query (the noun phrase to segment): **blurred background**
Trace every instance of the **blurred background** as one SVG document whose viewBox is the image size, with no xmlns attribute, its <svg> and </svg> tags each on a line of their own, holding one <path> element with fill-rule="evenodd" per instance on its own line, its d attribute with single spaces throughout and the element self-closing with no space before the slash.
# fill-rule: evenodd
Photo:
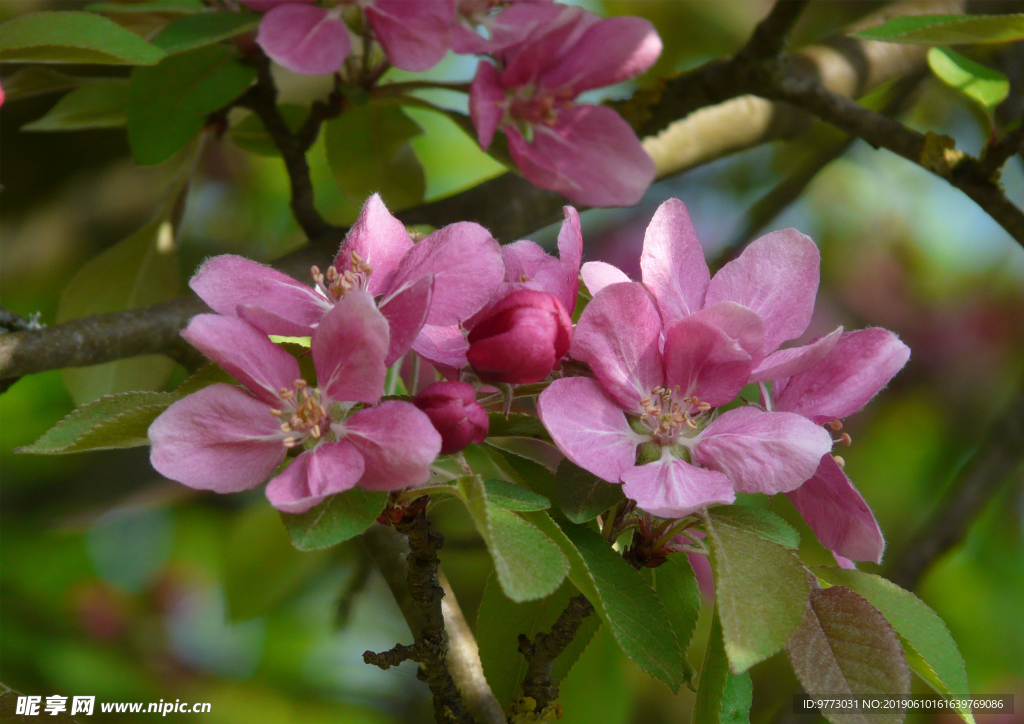
<svg viewBox="0 0 1024 724">
<path fill-rule="evenodd" d="M 384 650 L 411 637 L 386 587 L 356 543 L 317 553 L 298 553 L 259 489 L 240 495 L 201 494 L 160 478 L 148 465 L 147 449 L 57 457 L 15 455 L 71 410 L 84 394 L 73 373 L 52 372 L 23 378 L 0 396 L 0 681 L 24 693 L 96 695 L 99 701 L 211 701 L 211 714 L 167 716 L 166 721 L 281 724 L 430 722 L 427 690 L 408 663 L 386 672 L 362 664 L 364 649 Z M 809 337 L 836 327 L 884 326 L 897 332 L 913 349 L 912 361 L 883 394 L 846 424 L 854 443 L 844 454 L 846 470 L 876 513 L 888 541 L 888 558 L 897 557 L 949 485 L 959 465 L 1016 395 L 1024 369 L 1024 250 L 964 195 L 913 164 L 818 126 L 792 140 L 756 148 L 655 185 L 638 208 L 585 212 L 585 260 L 604 259 L 636 276 L 644 226 L 661 200 L 676 196 L 686 202 L 710 260 L 720 259 L 762 232 L 793 226 L 815 238 L 823 254 L 821 287 Z M 123 129 L 42 134 L 18 130 L 44 114 L 60 96 L 47 93 L 6 103 L 0 115 L 1 306 L 53 324 L 63 289 L 84 265 L 147 222 L 174 169 L 133 166 Z M 1018 713 L 1024 709 L 1024 501 L 1018 476 L 988 502 L 963 543 L 930 566 L 915 590 L 947 622 L 964 655 L 974 695 L 1015 693 Z M 244 151 L 227 137 L 206 143 L 188 201 L 177 252 L 181 288 L 198 262 L 228 251 L 268 261 L 300 246 L 304 238 L 288 212 L 286 176 L 279 160 Z M 564 722 L 688 722 L 693 693 L 675 695 L 637 670 L 602 630 L 563 684 Z M 666 53 L 647 79 L 737 50 L 770 4 L 759 1 L 610 0 L 582 3 L 600 13 L 647 15 L 665 39 Z M 407 113 L 424 132 L 410 142 L 424 169 L 426 200 L 440 198 L 502 172 L 448 119 L 420 108 Z M 991 119 L 933 77 L 922 77 L 901 90 L 892 111 L 914 128 L 950 134 L 970 153 L 978 153 L 989 136 Z M 463 509 L 447 503 L 437 508 L 436 522 L 447 538 L 441 561 L 471 626 L 492 564 Z M 796 681 L 782 654 L 754 668 L 753 722 L 774 722 L 789 715 Z M 884 3 L 815 2 L 797 29 L 794 44 L 812 43 Z M 333 223 L 351 223 L 363 199 L 350 197 L 331 177 L 320 140 L 311 153 L 319 207 Z M 1024 55 L 1019 47 L 1003 46 L 971 55 L 1009 74 L 1014 88 L 995 116 L 1004 126 L 1024 109 Z M 321 80 L 280 74 L 283 101 L 306 104 L 327 92 Z M 780 495 L 772 508 L 802 528 L 805 560 L 826 563 L 826 555 Z M 1008 162 L 1002 177 L 1010 200 L 1024 206 L 1024 167 L 1019 155 Z M 451 56 L 429 76 L 458 81 L 472 77 L 475 61 Z M 2 0 L 0 19 L 58 4 Z M 711 610 L 707 605 L 689 656 L 699 668 Z M 186 372 L 168 361 L 147 360 L 170 371 L 164 384 L 175 385 Z M 953 721 L 951 715 L 911 714 L 910 721 Z M 459 107 L 459 97 L 435 93 L 433 101 Z M 119 715 L 109 721 L 149 720 L 152 715 Z M 554 228 L 530 236 L 550 245 Z M 628 96 L 625 85 L 605 95 Z M 915 695 L 930 691 L 918 680 Z"/>
</svg>

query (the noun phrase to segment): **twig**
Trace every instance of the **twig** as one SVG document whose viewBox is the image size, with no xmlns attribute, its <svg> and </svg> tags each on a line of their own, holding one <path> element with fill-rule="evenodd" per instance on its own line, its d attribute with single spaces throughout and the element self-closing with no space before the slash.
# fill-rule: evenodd
<svg viewBox="0 0 1024 724">
<path fill-rule="evenodd" d="M 758 60 L 771 57 L 781 52 L 789 35 L 802 13 L 809 3 L 809 0 L 777 0 L 768 16 L 758 24 L 744 48 L 736 56 L 752 60 Z"/>
<path fill-rule="evenodd" d="M 1024 143 L 1024 119 L 1020 119 L 1020 125 L 1014 130 L 1008 133 L 1001 139 L 986 149 L 978 164 L 978 171 L 981 177 L 994 180 L 997 173 L 1012 156 L 1022 150 Z"/>
<path fill-rule="evenodd" d="M 535 711 L 539 713 L 559 697 L 558 682 L 552 679 L 552 670 L 554 661 L 571 643 L 577 631 L 585 618 L 595 613 L 594 605 L 582 594 L 573 597 L 553 625 L 549 634 L 537 633 L 532 643 L 525 634 L 520 634 L 518 649 L 527 660 L 528 668 L 521 686 L 524 697 L 532 698 L 536 702 Z"/>
</svg>

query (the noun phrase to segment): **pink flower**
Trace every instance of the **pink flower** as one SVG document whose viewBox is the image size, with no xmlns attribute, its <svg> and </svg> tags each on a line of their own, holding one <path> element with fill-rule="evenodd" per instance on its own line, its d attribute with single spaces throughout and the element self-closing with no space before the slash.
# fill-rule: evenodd
<svg viewBox="0 0 1024 724">
<path fill-rule="evenodd" d="M 452 48 L 456 53 L 467 54 L 497 53 L 509 49 L 525 40 L 538 26 L 557 17 L 562 8 L 550 0 L 458 0 L 456 8 L 456 18 L 451 30 Z M 484 28 L 488 34 L 486 38 L 479 34 L 478 28 Z"/>
<path fill-rule="evenodd" d="M 414 404 L 426 413 L 442 438 L 441 454 L 451 454 L 465 449 L 469 444 L 483 442 L 489 430 L 489 419 L 486 411 L 476 400 L 476 390 L 471 384 L 457 381 L 444 381 L 431 384 L 414 398 Z"/>
<path fill-rule="evenodd" d="M 341 247 L 334 265 L 324 274 L 313 267 L 314 287 L 309 287 L 280 272 L 241 257 L 226 255 L 212 258 L 199 268 L 189 285 L 216 313 L 241 317 L 265 333 L 287 336 L 308 336 L 332 307 L 353 291 L 367 291 L 378 300 L 378 306 L 390 325 L 390 346 L 384 363 L 390 365 L 409 349 L 432 351 L 431 330 L 456 325 L 472 316 L 486 304 L 505 273 L 499 245 L 483 227 L 469 222 L 455 223 L 438 230 L 414 245 L 403 224 L 390 214 L 378 195 L 370 196 Z"/>
<path fill-rule="evenodd" d="M 611 85 L 639 75 L 652 65 L 662 50 L 661 39 L 647 20 L 630 17 L 603 18 L 575 7 L 555 6 L 555 14 L 547 7 L 524 7 L 519 13 L 541 19 L 524 40 L 502 50 L 497 67 L 482 60 L 470 91 L 470 112 L 482 147 L 487 149 L 499 127 L 505 131 L 513 158 L 524 175 L 537 186 L 562 193 L 577 203 L 600 206 L 636 204 L 655 177 L 655 167 L 629 125 L 614 111 L 604 106 L 575 104 L 575 99 L 584 91 Z M 517 10 L 517 5 L 498 17 Z"/>
<path fill-rule="evenodd" d="M 444 56 L 451 44 L 450 29 L 455 13 L 453 0 L 357 0 L 364 9 L 366 17 L 391 64 L 400 69 L 413 72 L 422 72 L 436 65 Z"/>
<path fill-rule="evenodd" d="M 441 438 L 426 415 L 408 402 L 392 401 L 377 404 L 383 392 L 386 369 L 384 361 L 389 344 L 388 324 L 365 292 L 355 292 L 340 300 L 321 322 L 312 338 L 311 352 L 319 386 L 311 389 L 301 377 L 297 361 L 247 322 L 237 318 L 206 314 L 196 316 L 182 333 L 188 341 L 245 385 L 214 384 L 175 402 L 150 425 L 151 463 L 159 473 L 194 488 L 226 493 L 249 489 L 268 479 L 294 447 L 304 450 L 268 483 L 266 496 L 277 509 L 292 513 L 304 512 L 329 496 L 357 485 L 374 490 L 390 490 L 421 484 L 429 478 L 429 466 L 441 449 Z"/>
</svg>

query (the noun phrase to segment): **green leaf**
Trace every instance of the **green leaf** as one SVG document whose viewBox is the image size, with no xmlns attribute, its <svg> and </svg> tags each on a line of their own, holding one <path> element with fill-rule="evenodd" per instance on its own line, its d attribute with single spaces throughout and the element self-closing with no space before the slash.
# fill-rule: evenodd
<svg viewBox="0 0 1024 724">
<path fill-rule="evenodd" d="M 72 89 L 90 81 L 88 79 L 70 75 L 42 66 L 26 66 L 18 70 L 3 80 L 3 86 L 6 102 L 42 94 L 59 91 Z"/>
<path fill-rule="evenodd" d="M 158 66 L 134 69 L 131 77 L 128 105 L 128 137 L 136 163 L 144 165 L 157 164 L 171 157 L 201 131 L 209 113 L 223 107 L 243 93 L 255 79 L 255 70 L 236 61 L 237 51 L 225 46 L 210 46 L 167 57 Z"/>
<path fill-rule="evenodd" d="M 952 636 L 942 619 L 926 604 L 914 594 L 879 576 L 859 571 L 828 567 L 816 567 L 811 570 L 821 580 L 832 585 L 841 585 L 851 589 L 877 608 L 902 638 L 910 667 L 944 697 L 955 700 L 970 700 L 970 691 L 964 661 Z M 974 724 L 974 719 L 969 707 L 956 710 L 968 724 Z"/>
<path fill-rule="evenodd" d="M 302 552 L 331 547 L 359 535 L 372 525 L 383 510 L 387 501 L 387 492 L 371 491 L 355 486 L 347 491 L 334 495 L 305 513 L 297 515 L 281 513 L 281 518 L 291 537 L 293 545 Z"/>
<path fill-rule="evenodd" d="M 995 43 L 1009 42 L 1024 39 L 1024 13 L 1001 15 L 921 15 L 896 17 L 879 26 L 858 32 L 857 36 L 868 39 L 897 43 L 940 45 Z"/>
<path fill-rule="evenodd" d="M 699 587 L 693 570 L 686 556 L 681 554 L 669 555 L 665 563 L 653 569 L 647 569 L 651 578 L 652 586 L 668 613 L 668 617 L 679 643 L 683 662 L 682 681 L 690 687 L 695 673 L 687 658 L 687 653 L 699 616 L 701 603 Z"/>
<path fill-rule="evenodd" d="M 158 63 L 165 54 L 163 50 L 151 44 L 107 18 L 87 12 L 67 11 L 46 11 L 19 15 L 0 25 L 0 60 L 8 62 L 109 64 L 128 65 L 152 65 Z"/>
<path fill-rule="evenodd" d="M 92 12 L 111 14 L 191 14 L 203 11 L 205 7 L 200 0 L 145 0 L 141 2 L 100 2 L 87 5 L 85 9 Z"/>
<path fill-rule="evenodd" d="M 958 90 L 987 109 L 992 110 L 1007 97 L 1010 87 L 1009 81 L 1003 73 L 978 63 L 950 49 L 934 47 L 929 50 L 927 57 L 929 66 L 935 75 L 948 85 Z"/>
<path fill-rule="evenodd" d="M 569 562 L 558 546 L 533 525 L 515 513 L 489 500 L 488 491 L 479 476 L 467 476 L 459 480 L 459 489 L 478 531 L 484 539 L 493 560 L 496 574 L 504 592 L 511 600 L 519 602 L 543 598 L 556 590 L 564 579 L 569 567 Z"/>
<path fill-rule="evenodd" d="M 277 157 L 282 155 L 267 131 L 261 119 L 255 114 L 251 113 L 233 126 L 228 133 L 229 138 L 242 149 L 262 156 Z M 278 108 L 291 131 L 296 132 L 303 124 L 309 114 L 309 110 L 302 106 L 294 104 L 280 104 Z"/>
<path fill-rule="evenodd" d="M 173 22 L 162 30 L 153 40 L 153 44 L 162 49 L 169 55 L 177 54 L 216 43 L 256 29 L 261 16 L 250 13 L 204 12 L 189 16 Z"/>
<path fill-rule="evenodd" d="M 296 550 L 280 520 L 278 513 L 264 498 L 247 507 L 235 520 L 226 540 L 223 559 L 223 579 L 230 617 L 235 620 L 249 619 L 266 614 L 272 610 L 326 564 L 331 554 L 326 551 L 306 552 Z"/>
<path fill-rule="evenodd" d="M 520 511 L 535 511 L 549 509 L 551 504 L 548 499 L 526 488 L 497 479 L 488 479 L 483 482 L 488 502 L 509 510 Z"/>
<path fill-rule="evenodd" d="M 486 584 L 478 615 L 476 635 L 485 676 L 495 696 L 504 708 L 519 697 L 519 688 L 527 669 L 526 658 L 517 651 L 519 634 L 524 634 L 532 641 L 538 632 L 547 633 L 569 602 L 579 591 L 569 581 L 565 581 L 554 593 L 542 599 L 517 603 L 508 598 L 492 572 Z M 587 646 L 600 625 L 600 617 L 593 615 L 583 620 L 570 645 L 553 662 L 552 677 L 557 681 L 563 679 Z"/>
<path fill-rule="evenodd" d="M 18 449 L 19 453 L 44 454 L 65 454 L 93 450 L 114 449 L 148 445 L 147 430 L 153 420 L 178 398 L 174 394 L 162 392 L 127 392 L 119 394 L 104 396 L 75 409 L 46 432 L 32 444 Z"/>
<path fill-rule="evenodd" d="M 554 491 L 554 502 L 572 523 L 586 523 L 616 504 L 626 501 L 620 485 L 613 485 L 577 466 L 565 458 L 559 465 L 556 475 L 556 485 Z"/>
<path fill-rule="evenodd" d="M 594 605 L 603 621 L 607 623 L 623 651 L 646 672 L 677 691 L 683 679 L 684 662 L 675 633 L 668 619 L 668 613 L 655 592 L 639 573 L 597 533 L 585 526 L 568 523 L 556 523 L 544 512 L 522 514 L 558 543 L 571 562 L 570 579 Z"/>
<path fill-rule="evenodd" d="M 787 655 L 799 680 L 811 699 L 855 699 L 904 700 L 909 698 L 910 675 L 897 636 L 882 614 L 863 598 L 846 587 L 837 586 L 827 589 L 812 589 L 803 621 L 786 644 Z M 825 708 L 820 713 L 833 724 L 899 724 L 904 718 L 904 708 L 862 712 Z"/>
<path fill-rule="evenodd" d="M 234 377 L 216 364 L 211 363 L 202 367 L 182 382 L 174 391 L 174 395 L 179 398 L 215 383 L 240 384 Z"/>
<path fill-rule="evenodd" d="M 485 478 L 501 479 L 528 488 L 552 501 L 555 485 L 554 475 L 542 465 L 515 454 L 506 454 L 502 451 L 489 445 L 474 445 L 466 448 L 463 452 L 467 461 L 473 470 Z"/>
<path fill-rule="evenodd" d="M 63 97 L 41 118 L 22 127 L 23 131 L 57 131 L 123 127 L 127 122 L 126 112 L 128 85 L 122 81 L 112 80 L 86 83 Z"/>
<path fill-rule="evenodd" d="M 708 516 L 705 525 L 715 583 L 716 606 L 722 625 L 725 649 L 734 673 L 741 673 L 780 650 L 802 619 L 809 591 L 805 570 L 796 555 L 791 551 L 748 531 L 718 523 Z"/>
<path fill-rule="evenodd" d="M 725 526 L 750 533 L 788 548 L 797 549 L 800 543 L 800 537 L 799 532 L 783 519 L 768 510 L 740 505 L 713 507 L 709 512 L 716 525 Z"/>
<path fill-rule="evenodd" d="M 692 719 L 695 724 L 748 724 L 750 708 L 752 703 L 752 682 L 748 671 L 738 675 L 730 672 L 728 660 L 724 649 L 721 625 L 716 611 L 712 619 L 712 625 L 702 666 Z"/>
<path fill-rule="evenodd" d="M 423 200 L 426 182 L 422 166 L 408 142 L 422 133 L 421 129 L 397 107 L 372 104 L 353 107 L 326 123 L 325 138 L 327 159 L 335 179 L 342 191 L 352 203 L 359 205 L 372 193 L 379 192 L 391 210 L 406 208 L 418 204 Z"/>
<path fill-rule="evenodd" d="M 510 413 L 507 420 L 502 412 L 489 412 L 489 436 L 506 437 L 529 437 L 541 439 L 550 442 L 550 436 L 539 419 L 534 416 L 521 413 Z"/>
</svg>

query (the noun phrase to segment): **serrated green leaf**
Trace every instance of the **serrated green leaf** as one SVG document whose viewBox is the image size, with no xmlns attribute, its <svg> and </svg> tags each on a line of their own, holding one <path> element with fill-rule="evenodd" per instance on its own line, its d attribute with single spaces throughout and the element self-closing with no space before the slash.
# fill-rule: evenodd
<svg viewBox="0 0 1024 724">
<path fill-rule="evenodd" d="M 668 557 L 665 563 L 653 569 L 648 569 L 652 586 L 668 613 L 668 617 L 679 643 L 683 662 L 682 681 L 690 687 L 695 673 L 686 655 L 699 617 L 701 603 L 699 586 L 696 577 L 687 557 L 682 554 L 675 554 Z"/>
<path fill-rule="evenodd" d="M 165 56 L 164 51 L 118 25 L 109 19 L 89 12 L 67 11 L 45 11 L 20 15 L 0 25 L 0 60 L 10 62 L 114 64 L 123 65 L 155 65 Z"/>
<path fill-rule="evenodd" d="M 716 525 L 724 525 L 753 534 L 791 549 L 798 549 L 800 542 L 800 533 L 783 519 L 768 510 L 740 505 L 730 505 L 712 508 L 709 512 Z"/>
<path fill-rule="evenodd" d="M 251 13 L 204 12 L 191 15 L 171 23 L 160 32 L 153 40 L 153 44 L 162 49 L 169 55 L 177 54 L 216 43 L 256 29 L 261 16 Z"/>
<path fill-rule="evenodd" d="M 488 412 L 489 428 L 488 435 L 502 437 L 531 437 L 551 442 L 550 436 L 539 419 L 534 416 L 521 413 L 510 413 L 507 420 L 502 412 Z"/>
<path fill-rule="evenodd" d="M 69 75 L 49 68 L 45 66 L 27 66 L 19 69 L 3 80 L 3 87 L 5 95 L 5 102 L 47 93 L 72 89 L 90 81 L 90 79 Z"/>
<path fill-rule="evenodd" d="M 202 130 L 208 114 L 226 105 L 244 92 L 255 79 L 255 70 L 236 61 L 237 51 L 228 47 L 214 45 L 170 56 L 154 67 L 136 68 L 131 75 L 128 105 L 128 137 L 135 162 L 144 165 L 157 164 L 171 157 Z"/>
<path fill-rule="evenodd" d="M 738 675 L 730 672 L 728 659 L 725 652 L 720 621 L 716 613 L 712 619 L 712 626 L 701 670 L 692 719 L 695 724 L 748 724 L 750 708 L 752 703 L 752 683 L 748 671 Z"/>
<path fill-rule="evenodd" d="M 741 673 L 780 650 L 801 621 L 809 593 L 808 583 L 802 564 L 793 552 L 753 533 L 726 525 L 718 525 L 712 518 L 706 518 L 704 527 L 710 547 L 710 556 L 715 582 L 716 605 L 722 625 L 725 649 L 734 673 Z"/>
<path fill-rule="evenodd" d="M 964 661 L 952 636 L 942 619 L 926 604 L 914 594 L 879 576 L 859 571 L 828 567 L 815 567 L 811 571 L 826 584 L 845 586 L 861 596 L 881 612 L 903 640 L 911 668 L 944 697 L 954 700 L 970 700 L 970 691 Z M 974 724 L 974 718 L 969 708 L 956 710 L 968 724 Z"/>
<path fill-rule="evenodd" d="M 585 523 L 615 505 L 625 501 L 621 485 L 613 485 L 577 466 L 565 458 L 559 465 L 555 478 L 554 502 L 566 517 L 574 523 Z"/>
<path fill-rule="evenodd" d="M 229 138 L 242 149 L 262 156 L 273 157 L 280 157 L 280 151 L 270 136 L 260 118 L 255 114 L 249 114 L 233 126 L 228 132 Z M 309 114 L 309 110 L 302 106 L 294 104 L 280 104 L 278 108 L 285 120 L 290 130 L 294 132 L 298 131 Z"/>
<path fill-rule="evenodd" d="M 179 398 L 215 383 L 240 384 L 234 377 L 217 365 L 211 363 L 202 367 L 183 381 L 172 393 Z"/>
<path fill-rule="evenodd" d="M 533 525 L 515 513 L 488 500 L 486 487 L 479 476 L 467 476 L 459 480 L 460 493 L 478 531 L 484 539 L 493 560 L 498 580 L 507 596 L 517 602 L 540 599 L 555 591 L 564 579 L 569 567 L 569 562 L 558 546 Z"/>
<path fill-rule="evenodd" d="M 501 479 L 528 488 L 551 501 L 555 486 L 555 476 L 545 467 L 535 462 L 514 454 L 506 454 L 502 451 L 489 445 L 474 445 L 466 448 L 463 452 L 470 467 L 484 478 Z"/>
<path fill-rule="evenodd" d="M 390 209 L 395 210 L 416 205 L 423 200 L 426 182 L 422 166 L 408 142 L 423 132 L 399 107 L 373 104 L 352 107 L 325 124 L 325 144 L 328 163 L 339 187 L 352 203 L 359 205 L 372 193 L 379 192 Z"/>
<path fill-rule="evenodd" d="M 897 43 L 937 45 L 1000 43 L 1024 39 L 1024 13 L 1001 15 L 920 15 L 895 17 L 881 25 L 858 32 L 857 36 L 868 39 Z"/>
<path fill-rule="evenodd" d="M 203 11 L 205 7 L 200 0 L 144 0 L 140 2 L 100 2 L 87 5 L 85 9 L 92 12 L 112 14 L 190 14 Z"/>
<path fill-rule="evenodd" d="M 526 488 L 497 479 L 486 479 L 484 483 L 488 502 L 513 511 L 535 511 L 549 509 L 551 504 L 548 499 Z"/>
<path fill-rule="evenodd" d="M 1003 73 L 976 62 L 950 49 L 934 47 L 929 50 L 927 56 L 928 64 L 935 75 L 948 85 L 961 92 L 990 111 L 1000 104 L 1009 94 L 1010 86 L 1009 81 Z"/>
<path fill-rule="evenodd" d="M 335 495 L 305 513 L 297 515 L 281 513 L 281 518 L 291 537 L 293 546 L 301 551 L 317 550 L 337 545 L 362 533 L 374 523 L 386 505 L 388 493 L 355 487 Z"/>
<path fill-rule="evenodd" d="M 42 117 L 21 127 L 23 131 L 61 131 L 123 127 L 127 120 L 126 112 L 128 85 L 122 81 L 111 80 L 87 83 L 65 95 Z"/>
<path fill-rule="evenodd" d="M 795 673 L 808 695 L 813 699 L 902 700 L 909 698 L 910 675 L 896 634 L 880 612 L 848 588 L 838 586 L 827 589 L 812 589 L 803 621 L 786 644 L 786 650 Z M 820 713 L 833 724 L 898 724 L 904 719 L 905 709 L 897 708 L 868 712 L 850 711 L 825 707 Z"/>
<path fill-rule="evenodd" d="M 569 602 L 579 591 L 569 581 L 565 581 L 554 593 L 542 599 L 516 603 L 503 593 L 496 577 L 492 572 L 486 584 L 478 615 L 476 635 L 485 676 L 493 693 L 504 708 L 518 698 L 520 686 L 527 669 L 526 659 L 518 650 L 518 636 L 523 633 L 532 641 L 538 632 L 547 633 Z M 600 617 L 593 615 L 583 620 L 570 645 L 554 660 L 551 677 L 558 682 L 566 675 L 587 646 L 600 625 Z"/>
</svg>

